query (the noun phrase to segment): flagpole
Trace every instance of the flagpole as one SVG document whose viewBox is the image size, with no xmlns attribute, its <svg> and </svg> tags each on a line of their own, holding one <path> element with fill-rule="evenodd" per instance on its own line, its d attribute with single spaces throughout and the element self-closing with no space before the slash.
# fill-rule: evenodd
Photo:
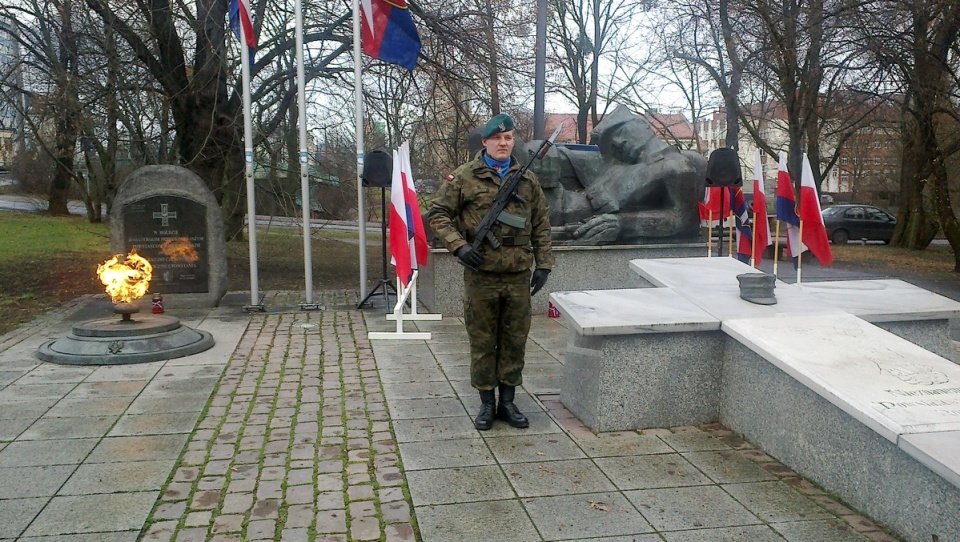
<svg viewBox="0 0 960 542">
<path fill-rule="evenodd" d="M 250 287 L 251 297 L 249 306 L 244 307 L 245 310 L 258 311 L 264 311 L 263 306 L 260 302 L 258 282 L 258 270 L 256 230 L 255 197 L 254 168 L 254 159 L 252 133 L 250 84 L 250 51 L 248 46 L 245 25 L 240 23 L 241 40 L 241 65 L 242 93 L 244 124 L 244 152 L 247 208 L 250 272 Z"/>
<path fill-rule="evenodd" d="M 731 201 L 731 210 L 728 216 L 729 231 L 728 250 L 728 257 L 736 257 L 733 252 L 734 248 L 734 220 L 735 222 L 734 214 L 732 208 L 733 201 Z"/>
<path fill-rule="evenodd" d="M 802 263 L 803 253 L 803 227 L 804 221 L 800 219 L 799 224 L 799 235 L 800 243 L 797 266 L 797 279 L 796 283 L 801 284 Z"/>
<path fill-rule="evenodd" d="M 779 242 L 780 220 L 776 220 L 775 235 L 774 251 L 773 262 L 773 274 L 776 278 L 778 275 L 778 264 L 779 246 Z"/>
<path fill-rule="evenodd" d="M 708 212 L 708 237 L 707 241 L 708 251 L 707 257 L 712 257 L 712 208 Z"/>
<path fill-rule="evenodd" d="M 363 108 L 361 46 L 361 25 L 359 0 L 352 0 L 353 16 L 353 30 L 355 90 L 356 129 L 357 185 L 359 248 L 360 281 L 359 298 L 363 300 L 366 296 L 367 278 L 366 245 L 366 220 L 365 201 L 362 182 L 362 175 L 364 159 Z"/>
<path fill-rule="evenodd" d="M 756 233 L 757 219 L 757 214 L 758 213 L 754 212 L 753 217 L 753 223 L 751 226 L 751 256 L 750 265 L 756 268 L 756 249 L 757 237 Z"/>
<path fill-rule="evenodd" d="M 300 309 L 314 309 L 318 308 L 314 301 L 313 290 L 312 261 L 312 238 L 310 192 L 309 187 L 306 119 L 305 80 L 302 0 L 294 0 L 295 6 L 295 24 L 298 100 L 299 148 L 299 163 L 301 187 L 301 204 L 303 215 L 304 276 L 305 280 L 305 302 L 300 305 Z"/>
</svg>

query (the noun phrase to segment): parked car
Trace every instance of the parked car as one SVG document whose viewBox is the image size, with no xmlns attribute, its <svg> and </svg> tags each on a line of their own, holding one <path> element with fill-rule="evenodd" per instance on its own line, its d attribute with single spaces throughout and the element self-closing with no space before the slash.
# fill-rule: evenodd
<svg viewBox="0 0 960 542">
<path fill-rule="evenodd" d="M 863 239 L 872 240 L 879 240 L 889 244 L 896 226 L 896 218 L 884 210 L 873 206 L 857 204 L 837 204 L 822 210 L 822 214 L 828 237 L 835 244 L 846 244 L 850 239 L 859 240 Z"/>
</svg>

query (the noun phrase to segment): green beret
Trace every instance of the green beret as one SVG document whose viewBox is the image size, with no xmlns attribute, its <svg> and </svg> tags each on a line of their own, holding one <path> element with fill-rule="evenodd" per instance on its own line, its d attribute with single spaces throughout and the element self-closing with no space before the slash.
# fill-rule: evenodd
<svg viewBox="0 0 960 542">
<path fill-rule="evenodd" d="M 481 133 L 481 138 L 485 139 L 490 137 L 497 133 L 510 131 L 514 129 L 514 123 L 511 117 L 505 114 L 498 114 L 489 120 L 484 127 Z"/>
</svg>

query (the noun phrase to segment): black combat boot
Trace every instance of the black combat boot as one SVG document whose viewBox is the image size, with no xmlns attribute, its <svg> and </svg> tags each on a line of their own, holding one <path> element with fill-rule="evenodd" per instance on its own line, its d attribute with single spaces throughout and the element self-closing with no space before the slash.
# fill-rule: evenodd
<svg viewBox="0 0 960 542">
<path fill-rule="evenodd" d="M 475 420 L 475 427 L 477 430 L 484 431 L 491 429 L 495 418 L 496 400 L 494 390 L 482 390 L 479 392 L 482 402 L 479 412 Z"/>
<path fill-rule="evenodd" d="M 514 403 L 515 391 L 515 387 L 502 384 L 499 385 L 500 399 L 497 409 L 497 418 L 507 422 L 513 427 L 518 428 L 525 428 L 529 427 L 529 421 L 518 409 Z"/>
</svg>

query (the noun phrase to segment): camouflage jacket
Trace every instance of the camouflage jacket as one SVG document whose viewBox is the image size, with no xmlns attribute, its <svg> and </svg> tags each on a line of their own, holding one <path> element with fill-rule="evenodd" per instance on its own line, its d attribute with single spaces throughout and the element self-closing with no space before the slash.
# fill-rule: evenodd
<svg viewBox="0 0 960 542">
<path fill-rule="evenodd" d="M 552 269 L 554 263 L 550 235 L 549 211 L 544 194 L 535 175 L 528 171 L 524 175 L 516 190 L 526 203 L 521 203 L 515 199 L 511 200 L 505 208 L 505 212 L 527 219 L 523 229 L 497 222 L 491 230 L 503 244 L 495 250 L 487 241 L 480 247 L 485 259 L 479 269 L 490 273 L 518 272 L 530 269 L 533 263 L 538 269 Z M 460 247 L 473 241 L 473 234 L 494 201 L 501 185 L 501 179 L 484 161 L 479 152 L 475 158 L 456 169 L 439 188 L 427 216 L 430 225 L 449 251 L 454 252 Z M 508 177 L 521 167 L 514 158 Z M 453 221 L 458 218 L 463 232 L 458 230 Z"/>
</svg>

